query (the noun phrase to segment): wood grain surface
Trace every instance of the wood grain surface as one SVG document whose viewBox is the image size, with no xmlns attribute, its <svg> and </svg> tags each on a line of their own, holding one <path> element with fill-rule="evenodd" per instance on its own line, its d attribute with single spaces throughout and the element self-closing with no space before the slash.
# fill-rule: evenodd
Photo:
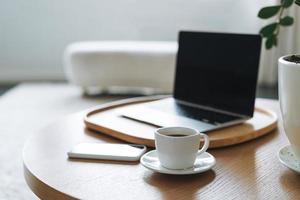
<svg viewBox="0 0 300 200">
<path fill-rule="evenodd" d="M 67 151 L 79 142 L 119 143 L 123 142 L 114 138 L 85 129 L 83 121 L 85 111 L 67 117 L 40 130 L 27 141 L 23 151 L 24 173 L 27 182 L 33 192 L 43 199 L 67 199 L 71 198 L 88 199 L 162 199 L 170 200 L 179 199 L 299 199 L 300 193 L 300 175 L 281 165 L 277 157 L 278 150 L 288 144 L 287 140 L 282 127 L 282 123 L 280 117 L 278 129 L 269 134 L 254 140 L 237 145 L 223 148 L 209 150 L 209 152 L 216 157 L 217 163 L 213 170 L 197 175 L 175 176 L 156 173 L 144 168 L 140 163 L 67 159 Z M 257 106 L 270 109 L 279 114 L 278 101 L 260 99 L 256 101 Z"/>
<path fill-rule="evenodd" d="M 117 101 L 112 103 L 105 104 L 93 109 L 86 114 L 84 121 L 86 125 L 89 129 L 97 131 L 114 137 L 130 143 L 141 144 L 151 147 L 155 147 L 154 136 L 154 131 L 157 127 L 152 125 L 122 117 L 120 113 L 122 113 L 122 109 L 132 106 L 165 98 L 165 96 L 151 96 L 149 97 L 139 97 Z M 264 108 L 255 108 L 254 117 L 241 124 L 209 132 L 208 135 L 210 139 L 210 144 L 209 148 L 218 148 L 237 144 L 257 138 L 270 132 L 276 128 L 277 124 L 277 116 L 275 113 Z"/>
</svg>

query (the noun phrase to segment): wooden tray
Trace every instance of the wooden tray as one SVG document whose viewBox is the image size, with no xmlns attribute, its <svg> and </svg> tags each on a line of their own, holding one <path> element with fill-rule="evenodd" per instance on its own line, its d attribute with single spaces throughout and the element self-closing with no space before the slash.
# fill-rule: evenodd
<svg viewBox="0 0 300 200">
<path fill-rule="evenodd" d="M 168 97 L 169 96 L 153 96 L 149 97 L 142 97 L 132 98 L 105 104 L 93 109 L 87 113 L 84 119 L 87 128 L 96 131 L 103 133 L 130 143 L 141 144 L 151 147 L 155 147 L 154 138 L 154 131 L 157 127 L 147 124 L 125 118 L 120 116 L 118 109 L 123 108 L 125 106 L 157 100 Z M 257 138 L 268 133 L 277 127 L 277 117 L 275 113 L 269 110 L 256 107 L 255 110 L 254 117 L 245 122 L 245 123 L 218 130 L 209 132 L 207 133 L 210 139 L 210 148 L 215 148 L 228 146 L 241 143 L 247 141 Z"/>
</svg>

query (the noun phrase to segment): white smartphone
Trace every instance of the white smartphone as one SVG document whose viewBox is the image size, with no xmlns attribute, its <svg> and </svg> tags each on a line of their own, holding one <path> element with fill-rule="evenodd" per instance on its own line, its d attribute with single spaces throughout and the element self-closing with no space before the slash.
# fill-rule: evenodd
<svg viewBox="0 0 300 200">
<path fill-rule="evenodd" d="M 96 159 L 109 160 L 130 161 L 135 161 L 139 160 L 141 156 L 145 153 L 147 148 L 143 145 L 131 144 L 117 144 L 97 143 L 81 143 L 74 146 L 72 150 L 68 152 L 68 157 L 71 158 L 77 158 Z"/>
</svg>

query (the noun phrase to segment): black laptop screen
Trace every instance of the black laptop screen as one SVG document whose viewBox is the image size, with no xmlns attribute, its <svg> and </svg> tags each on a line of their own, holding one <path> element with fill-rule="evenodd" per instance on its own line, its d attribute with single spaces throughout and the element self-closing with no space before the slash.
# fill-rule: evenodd
<svg viewBox="0 0 300 200">
<path fill-rule="evenodd" d="M 258 35 L 234 34 L 213 33 L 201 32 L 180 32 L 179 37 L 179 48 L 177 58 L 174 97 L 177 99 L 209 107 L 249 116 L 253 116 L 255 96 L 261 45 L 261 37 Z"/>
</svg>

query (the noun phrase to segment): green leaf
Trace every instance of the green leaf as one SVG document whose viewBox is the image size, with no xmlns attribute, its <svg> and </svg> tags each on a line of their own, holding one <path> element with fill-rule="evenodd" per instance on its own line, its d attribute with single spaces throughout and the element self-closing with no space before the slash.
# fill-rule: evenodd
<svg viewBox="0 0 300 200">
<path fill-rule="evenodd" d="M 274 46 L 277 46 L 277 36 L 273 34 L 274 35 L 272 35 L 266 39 L 265 45 L 266 49 L 270 49 Z"/>
<path fill-rule="evenodd" d="M 280 19 L 280 25 L 285 26 L 289 26 L 293 24 L 294 20 L 293 18 L 289 16 L 285 16 L 284 18 Z"/>
<path fill-rule="evenodd" d="M 273 43 L 270 38 L 268 38 L 265 43 L 266 50 L 267 49 L 271 49 L 273 45 Z"/>
<path fill-rule="evenodd" d="M 295 3 L 296 4 L 299 6 L 300 6 L 300 0 L 296 0 Z"/>
<path fill-rule="evenodd" d="M 288 8 L 289 7 L 293 4 L 294 0 L 282 0 L 281 3 L 284 8 Z"/>
<path fill-rule="evenodd" d="M 274 46 L 277 46 L 277 36 L 273 35 L 274 39 L 273 37 L 273 42 Z"/>
<path fill-rule="evenodd" d="M 277 14 L 281 7 L 282 6 L 278 6 L 279 5 L 275 6 L 271 6 L 262 8 L 259 12 L 258 15 L 259 18 L 266 19 L 271 17 Z"/>
<path fill-rule="evenodd" d="M 272 35 L 273 35 L 273 34 L 276 29 L 278 24 L 277 23 L 273 23 L 268 25 L 267 25 L 263 27 L 260 31 L 260 34 L 264 37 L 268 37 Z"/>
</svg>

